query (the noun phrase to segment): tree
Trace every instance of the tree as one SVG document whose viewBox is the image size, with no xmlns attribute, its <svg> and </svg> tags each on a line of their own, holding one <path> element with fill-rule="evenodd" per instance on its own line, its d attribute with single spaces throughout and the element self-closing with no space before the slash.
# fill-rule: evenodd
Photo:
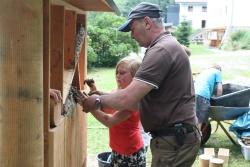
<svg viewBox="0 0 250 167">
<path fill-rule="evenodd" d="M 97 55 L 92 47 L 92 41 L 88 36 L 87 40 L 88 38 L 88 45 L 87 49 L 88 47 L 87 53 L 88 51 L 87 62 L 88 60 L 87 66 L 88 64 L 88 69 L 94 66 L 96 62 L 97 58 Z"/>
<path fill-rule="evenodd" d="M 92 66 L 103 67 L 112 67 L 116 65 L 117 61 L 126 56 L 131 52 L 138 52 L 139 48 L 135 41 L 130 38 L 130 33 L 123 33 L 118 31 L 118 27 L 125 22 L 125 18 L 117 16 L 113 14 L 107 13 L 99 14 L 93 13 L 93 15 L 90 15 L 88 19 L 89 19 L 88 33 L 90 41 L 90 47 L 94 50 L 88 50 L 88 54 L 93 55 L 92 58 L 96 55 L 95 61 L 92 59 L 91 64 Z"/>
<path fill-rule="evenodd" d="M 189 37 L 191 34 L 191 27 L 189 22 L 185 21 L 181 22 L 179 26 L 178 26 L 176 31 L 175 31 L 173 35 L 176 37 L 179 42 L 187 47 L 190 45 Z"/>
</svg>

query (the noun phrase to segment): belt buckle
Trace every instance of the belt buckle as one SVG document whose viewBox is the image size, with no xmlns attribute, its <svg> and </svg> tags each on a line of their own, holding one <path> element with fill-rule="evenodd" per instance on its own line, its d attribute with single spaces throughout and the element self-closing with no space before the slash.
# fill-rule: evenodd
<svg viewBox="0 0 250 167">
<path fill-rule="evenodd" d="M 173 125 L 175 126 L 173 127 L 178 127 L 176 128 L 181 127 L 184 125 L 182 123 L 178 123 Z"/>
</svg>

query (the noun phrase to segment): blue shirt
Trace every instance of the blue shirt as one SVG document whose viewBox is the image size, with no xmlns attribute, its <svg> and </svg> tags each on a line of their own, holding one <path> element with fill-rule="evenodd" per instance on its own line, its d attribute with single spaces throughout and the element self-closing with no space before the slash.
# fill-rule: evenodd
<svg viewBox="0 0 250 167">
<path fill-rule="evenodd" d="M 198 95 L 199 95 L 205 98 L 210 99 L 213 94 L 214 90 L 215 87 L 217 83 L 221 83 L 222 81 L 221 71 L 217 69 L 213 68 L 208 68 L 210 69 L 207 69 L 200 74 L 199 75 L 195 80 L 195 94 Z"/>
</svg>

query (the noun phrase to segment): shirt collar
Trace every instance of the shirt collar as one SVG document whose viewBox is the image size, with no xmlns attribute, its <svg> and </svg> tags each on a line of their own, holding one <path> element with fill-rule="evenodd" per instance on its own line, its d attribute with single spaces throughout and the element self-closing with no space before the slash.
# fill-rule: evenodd
<svg viewBox="0 0 250 167">
<path fill-rule="evenodd" d="M 154 46 L 156 43 L 166 36 L 170 36 L 172 35 L 168 32 L 164 32 L 162 33 L 154 40 L 153 40 L 149 46 L 146 51 L 147 53 L 147 50 Z"/>
</svg>

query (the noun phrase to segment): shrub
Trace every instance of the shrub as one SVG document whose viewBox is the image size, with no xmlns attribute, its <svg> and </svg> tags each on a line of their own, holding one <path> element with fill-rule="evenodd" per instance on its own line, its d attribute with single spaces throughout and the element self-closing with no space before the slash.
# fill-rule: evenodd
<svg viewBox="0 0 250 167">
<path fill-rule="evenodd" d="M 250 50 L 250 30 L 238 30 L 232 33 L 231 34 L 229 39 L 222 47 L 222 49 L 229 50 L 239 50 L 241 49 Z"/>
<path fill-rule="evenodd" d="M 89 69 L 95 65 L 93 64 L 95 64 L 97 59 L 97 55 L 91 45 L 91 41 L 88 37 L 88 42 L 89 44 L 87 52 L 88 52 L 87 61 L 89 62 L 87 63 L 88 69 Z"/>
<path fill-rule="evenodd" d="M 189 37 L 191 34 L 191 27 L 189 22 L 185 21 L 181 22 L 179 26 L 178 26 L 176 31 L 175 31 L 173 35 L 176 37 L 179 42 L 187 47 L 190 45 Z"/>
<path fill-rule="evenodd" d="M 116 65 L 117 61 L 126 56 L 131 52 L 138 52 L 139 48 L 135 41 L 130 38 L 130 33 L 124 33 L 118 31 L 118 27 L 124 23 L 125 19 L 124 17 L 120 17 L 113 14 L 108 14 L 106 13 L 102 14 L 98 14 L 94 13 L 94 16 L 89 16 L 90 23 L 88 27 L 88 31 L 89 41 L 90 41 L 89 46 L 93 49 L 88 49 L 88 53 L 92 57 L 90 58 L 91 62 L 89 62 L 89 67 L 93 66 L 98 67 L 113 67 Z"/>
</svg>

